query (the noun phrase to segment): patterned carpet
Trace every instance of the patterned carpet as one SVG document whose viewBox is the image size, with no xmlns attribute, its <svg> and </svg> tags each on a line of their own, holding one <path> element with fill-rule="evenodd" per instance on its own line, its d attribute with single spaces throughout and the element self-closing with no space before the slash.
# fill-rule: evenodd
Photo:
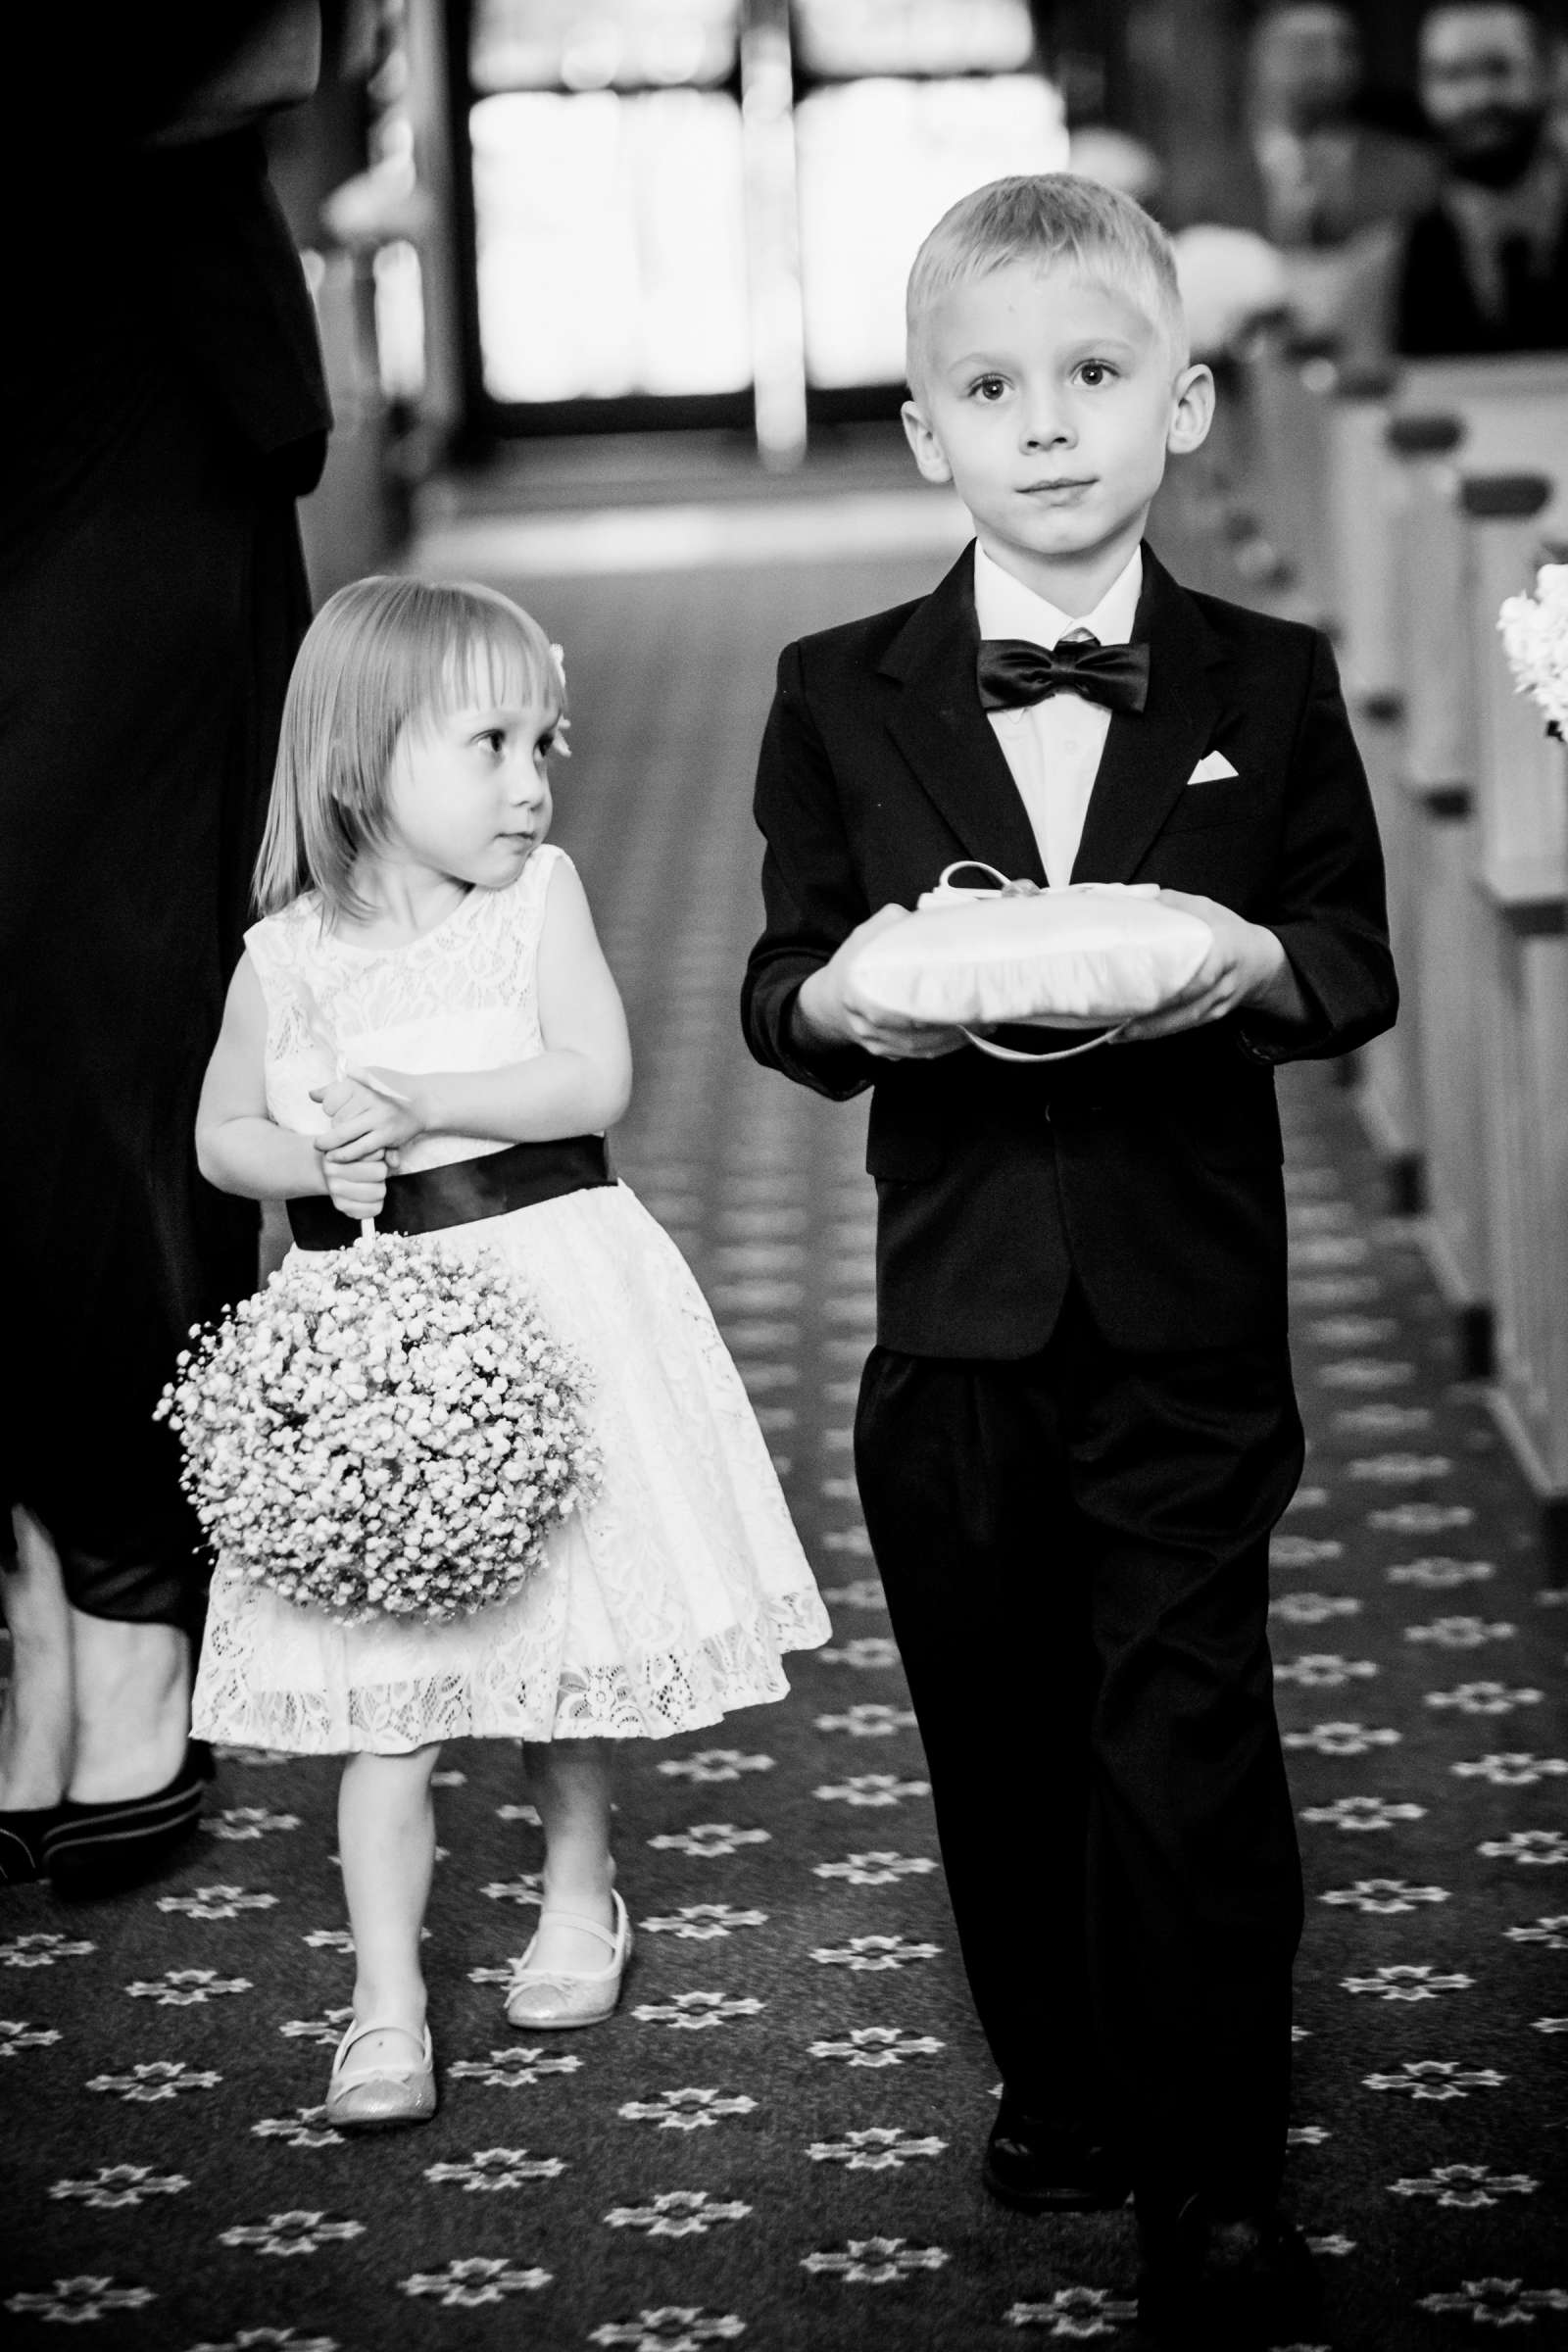
<svg viewBox="0 0 1568 2352">
<path fill-rule="evenodd" d="M 565 646 L 578 710 L 557 834 L 578 856 L 634 1019 L 640 1085 L 618 1160 L 693 1259 L 742 1365 L 835 1618 L 833 1645 L 794 1664 L 792 1700 L 627 1758 L 617 1842 L 640 1949 L 615 2022 L 574 2037 L 518 2036 L 500 2016 L 500 1983 L 530 1931 L 539 1854 L 513 1748 L 459 1745 L 446 1754 L 428 1961 L 443 2107 L 428 2131 L 352 2143 L 322 2128 L 318 2103 L 349 1983 L 331 1826 L 332 1765 L 225 1754 L 199 1847 L 170 1880 L 120 1905 L 68 1910 L 37 1889 L 2 1898 L 0 1983 L 6 2340 L 157 2352 L 367 2352 L 390 2346 L 858 2352 L 872 2328 L 897 2352 L 1052 2342 L 1131 2346 L 1131 2215 L 1040 2224 L 998 2209 L 977 2182 L 995 2078 L 964 1998 L 916 1737 L 854 1496 L 849 1420 L 872 1320 L 861 1112 L 823 1105 L 749 1065 L 735 1032 L 734 987 L 756 909 L 748 784 L 775 649 L 791 633 L 916 591 L 930 563 L 842 562 L 533 586 L 528 598 Z M 1275 1546 L 1277 1673 L 1309 1886 L 1290 2187 L 1330 2282 L 1320 2352 L 1436 2352 L 1461 2345 L 1568 2343 L 1568 2027 L 1563 1594 L 1542 1593 L 1530 1504 L 1475 1393 L 1452 1385 L 1442 1311 L 1409 1230 L 1385 1221 L 1348 1098 L 1324 1071 L 1287 1081 L 1298 1360 L 1312 1443 L 1305 1482 Z"/>
</svg>

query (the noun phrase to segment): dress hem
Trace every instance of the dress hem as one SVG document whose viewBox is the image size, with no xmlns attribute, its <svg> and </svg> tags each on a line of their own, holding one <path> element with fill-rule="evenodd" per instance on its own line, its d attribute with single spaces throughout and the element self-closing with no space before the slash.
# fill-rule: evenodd
<svg viewBox="0 0 1568 2352">
<path fill-rule="evenodd" d="M 222 1747 L 237 1746 L 299 1757 L 357 1753 L 409 1754 L 458 1739 L 512 1739 L 546 1745 L 560 1739 L 662 1740 L 717 1725 L 729 1715 L 761 1705 L 780 1702 L 792 1693 L 782 1669 L 764 1686 L 739 1690 L 672 1721 L 667 1716 L 629 1722 L 624 1710 L 612 1717 L 598 1713 L 566 1692 L 567 1704 L 558 1707 L 551 1731 L 527 1729 L 522 1718 L 475 1725 L 473 1719 L 430 1727 L 428 1736 L 398 1744 L 376 1738 L 370 1726 L 338 1727 L 336 1737 L 309 1742 L 278 1737 L 277 1727 L 254 1716 L 242 1721 L 194 1712 L 192 1735 Z"/>
</svg>

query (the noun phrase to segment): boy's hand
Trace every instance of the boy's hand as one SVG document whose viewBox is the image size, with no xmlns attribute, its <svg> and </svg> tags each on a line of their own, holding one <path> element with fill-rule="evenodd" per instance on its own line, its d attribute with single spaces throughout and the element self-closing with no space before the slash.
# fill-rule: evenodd
<svg viewBox="0 0 1568 2352">
<path fill-rule="evenodd" d="M 828 962 L 809 975 L 797 994 L 796 1018 L 808 1040 L 825 1045 L 857 1045 L 876 1057 L 894 1059 L 937 1057 L 958 1050 L 967 1042 L 961 1030 L 947 1026 L 909 1021 L 872 1008 L 858 994 L 850 969 L 858 947 L 906 916 L 907 909 L 890 903 L 849 933 Z"/>
<path fill-rule="evenodd" d="M 312 1099 L 319 1103 L 333 1124 L 313 1140 L 318 1152 L 346 1161 L 383 1154 L 394 1168 L 398 1150 L 424 1131 L 424 1123 L 413 1095 L 416 1081 L 405 1073 L 371 1068 L 312 1091 Z"/>
<path fill-rule="evenodd" d="M 321 1164 L 326 1193 L 342 1214 L 359 1221 L 378 1215 L 385 1203 L 388 1162 L 385 1156 L 377 1155 L 346 1158 L 324 1153 Z"/>
<path fill-rule="evenodd" d="M 1149 1042 L 1215 1022 L 1250 1005 L 1286 1020 L 1304 1017 L 1306 1008 L 1281 942 L 1272 930 L 1246 920 L 1232 910 L 1204 897 L 1161 889 L 1158 902 L 1200 917 L 1212 929 L 1213 945 L 1194 978 L 1181 993 L 1156 1011 L 1127 1023 L 1115 1043 Z"/>
</svg>

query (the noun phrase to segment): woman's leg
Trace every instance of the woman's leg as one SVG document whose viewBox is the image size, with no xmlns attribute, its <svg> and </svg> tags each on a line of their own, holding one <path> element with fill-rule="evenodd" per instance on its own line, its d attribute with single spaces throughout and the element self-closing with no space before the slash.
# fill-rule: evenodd
<svg viewBox="0 0 1568 2352">
<path fill-rule="evenodd" d="M 191 1673 L 189 1638 L 180 1628 L 169 1624 L 129 1622 L 96 1617 L 72 1607 L 71 1626 L 74 1685 L 74 1754 L 69 1790 L 73 1802 L 90 1804 L 146 1796 L 167 1787 L 180 1771 L 189 1737 Z"/>
<path fill-rule="evenodd" d="M 576 1913 L 613 1932 L 614 1914 L 611 1899 L 615 1870 L 611 1856 L 612 1764 L 608 1742 L 586 1740 L 524 1744 L 524 1756 L 530 1790 L 541 1817 L 545 1838 L 544 1909 L 530 1963 L 538 1971 L 597 1972 L 606 1966 L 605 1946 L 596 1936 L 551 1918 L 552 1911 Z"/>
<path fill-rule="evenodd" d="M 435 1830 L 430 1782 L 440 1747 L 433 1745 L 401 1755 L 355 1754 L 347 1760 L 340 1788 L 338 1816 L 341 1863 L 357 1964 L 353 2010 L 358 2021 L 392 2021 L 406 2033 L 367 2035 L 353 2046 L 354 2067 L 370 2067 L 382 2060 L 401 2069 L 410 2063 L 406 2034 L 420 2034 L 425 2017 L 425 1987 L 420 1965 L 420 1935 L 434 1865 Z"/>
<path fill-rule="evenodd" d="M 167 1788 L 181 1768 L 188 1738 L 190 1675 L 188 1637 L 175 1626 L 92 1617 L 67 1601 L 57 1550 L 42 1525 L 20 1506 L 13 1513 L 19 1559 L 0 1586 L 13 1646 L 13 1677 L 0 1722 L 0 1809 L 51 1806 L 67 1795 L 79 1804 L 115 1802 L 150 1795 Z"/>
<path fill-rule="evenodd" d="M 72 1617 L 55 1549 L 30 1514 L 19 1508 L 13 1513 L 17 1551 L 16 1565 L 0 1571 L 0 1598 L 11 1642 L 11 1679 L 0 1707 L 0 1811 L 41 1810 L 57 1805 L 66 1792 L 73 1764 L 74 1692 Z"/>
</svg>

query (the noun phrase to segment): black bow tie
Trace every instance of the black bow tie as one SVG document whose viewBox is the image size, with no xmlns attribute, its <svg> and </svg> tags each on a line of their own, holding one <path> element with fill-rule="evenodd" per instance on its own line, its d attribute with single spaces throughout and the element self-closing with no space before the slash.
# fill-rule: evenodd
<svg viewBox="0 0 1568 2352">
<path fill-rule="evenodd" d="M 1060 641 L 1053 651 L 1026 640 L 1003 639 L 982 641 L 976 658 L 980 700 L 987 711 L 1030 706 L 1058 692 L 1071 692 L 1117 711 L 1140 712 L 1148 697 L 1150 658 L 1148 645 L 1103 646 L 1091 636 Z"/>
</svg>

